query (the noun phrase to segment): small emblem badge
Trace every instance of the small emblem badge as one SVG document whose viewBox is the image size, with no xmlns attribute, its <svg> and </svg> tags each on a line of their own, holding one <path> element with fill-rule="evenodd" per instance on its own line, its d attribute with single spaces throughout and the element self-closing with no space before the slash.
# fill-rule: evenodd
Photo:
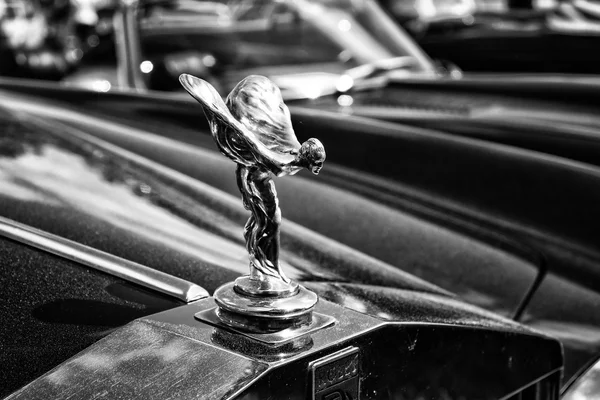
<svg viewBox="0 0 600 400">
<path fill-rule="evenodd" d="M 359 400 L 359 349 L 355 347 L 350 347 L 330 355 L 311 363 L 310 366 L 313 384 L 312 386 L 313 400 Z"/>
</svg>

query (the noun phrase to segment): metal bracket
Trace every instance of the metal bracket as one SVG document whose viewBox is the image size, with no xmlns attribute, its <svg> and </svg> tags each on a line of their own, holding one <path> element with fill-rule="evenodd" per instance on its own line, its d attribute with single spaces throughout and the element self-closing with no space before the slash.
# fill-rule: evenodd
<svg viewBox="0 0 600 400">
<path fill-rule="evenodd" d="M 337 322 L 335 318 L 323 314 L 312 312 L 312 320 L 310 324 L 303 325 L 287 328 L 277 332 L 261 333 L 248 332 L 224 324 L 216 314 L 217 307 L 199 312 L 195 314 L 195 318 L 210 325 L 227 330 L 234 333 L 240 334 L 263 343 L 273 345 L 280 345 L 303 336 L 328 327 Z"/>
</svg>

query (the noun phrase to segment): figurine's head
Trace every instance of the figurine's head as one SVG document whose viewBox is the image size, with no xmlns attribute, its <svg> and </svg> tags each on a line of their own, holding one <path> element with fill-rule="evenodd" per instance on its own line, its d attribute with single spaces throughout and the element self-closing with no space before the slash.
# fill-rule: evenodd
<svg viewBox="0 0 600 400">
<path fill-rule="evenodd" d="M 322 168 L 326 157 L 325 149 L 321 142 L 318 139 L 312 138 L 304 142 L 301 146 L 298 156 L 298 164 L 310 170 L 313 174 L 317 175 Z"/>
</svg>

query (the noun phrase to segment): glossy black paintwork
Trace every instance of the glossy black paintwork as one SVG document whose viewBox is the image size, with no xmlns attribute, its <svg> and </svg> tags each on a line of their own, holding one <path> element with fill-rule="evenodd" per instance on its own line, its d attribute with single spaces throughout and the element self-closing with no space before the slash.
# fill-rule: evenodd
<svg viewBox="0 0 600 400">
<path fill-rule="evenodd" d="M 80 135 L 69 135 L 68 128 L 61 132 L 56 125 L 36 125 L 31 118 L 28 122 L 7 118 L 12 127 L 4 130 L 3 141 L 7 148 L 13 147 L 21 150 L 0 158 L 3 171 L 2 215 L 30 225 L 200 284 L 211 292 L 219 286 L 247 272 L 247 255 L 240 230 L 246 215 L 240 203 L 225 194 L 149 162 L 136 162 L 134 158 L 98 142 L 94 144 Z M 288 275 L 297 280 L 359 281 L 441 293 L 441 289 L 382 262 L 290 224 L 282 236 L 282 256 Z M 53 135 L 44 129 L 54 129 Z"/>
<path fill-rule="evenodd" d="M 284 216 L 340 242 L 352 246 L 374 258 L 356 254 L 345 260 L 351 253 L 348 248 L 330 243 L 324 249 L 323 240 L 303 230 L 299 230 L 292 224 L 284 225 L 283 243 L 296 251 L 302 242 L 303 254 L 310 250 L 318 263 L 313 262 L 307 271 L 323 268 L 317 279 L 324 279 L 334 271 L 339 271 L 331 279 L 357 281 L 389 286 L 402 286 L 404 279 L 394 284 L 393 272 L 388 273 L 390 267 L 376 260 L 381 260 L 402 270 L 416 274 L 472 301 L 508 315 L 512 314 L 526 293 L 536 274 L 535 267 L 516 256 L 493 248 L 485 244 L 392 209 L 367 200 L 352 193 L 305 179 L 279 179 L 278 192 L 286 210 Z M 233 175 L 233 167 L 213 151 L 191 148 L 156 146 L 152 136 L 145 133 L 135 136 L 136 132 L 127 127 L 103 124 L 101 120 L 93 120 L 80 127 L 103 138 L 138 151 L 167 165 L 175 167 L 208 184 L 238 196 Z M 244 212 L 238 201 L 231 199 L 235 204 L 236 225 L 243 225 Z M 141 260 L 137 252 L 130 256 L 143 263 L 160 268 L 171 268 L 162 263 L 158 264 L 152 258 Z M 203 140 L 203 135 L 188 130 L 171 128 L 168 132 L 173 135 L 185 133 Z M 123 249 L 118 240 L 111 245 L 116 249 L 105 248 L 124 257 L 128 249 Z M 193 212 L 180 205 L 178 215 L 196 219 Z M 40 224 L 42 219 L 48 219 L 48 214 L 41 213 L 34 223 Z M 229 239 L 240 240 L 235 231 L 228 231 Z M 340 127 L 336 134 L 350 133 L 347 127 Z M 203 283 L 210 291 L 215 289 L 214 282 Z M 331 254 L 330 262 L 323 258 L 323 250 Z M 169 202 L 180 203 L 179 198 L 170 197 Z M 352 260 L 354 267 L 348 268 L 348 260 Z M 79 216 L 74 223 L 84 222 Z M 389 237 L 396 237 L 396 241 L 389 241 Z M 223 275 L 223 282 L 231 278 Z M 375 262 L 380 266 L 369 268 Z M 50 218 L 47 225 L 54 225 Z M 228 204 L 227 212 L 233 212 Z M 219 201 L 216 206 L 224 207 Z M 360 125 L 353 129 L 363 129 Z M 505 287 L 512 288 L 509 293 Z M 330 137 L 334 132 L 328 131 Z"/>
<path fill-rule="evenodd" d="M 299 185 L 278 184 L 288 218 L 390 264 L 423 277 L 457 293 L 465 300 L 511 316 L 531 286 L 539 269 L 549 268 L 593 290 L 597 281 L 595 267 L 598 257 L 593 241 L 595 225 L 586 222 L 595 219 L 594 181 L 598 180 L 594 171 L 534 153 L 519 151 L 492 143 L 403 126 L 338 116 L 297 108 L 292 108 L 295 128 L 300 138 L 310 135 L 324 137 L 324 144 L 334 143 L 329 171 L 323 174 L 324 186 L 298 178 Z M 62 98 L 75 113 L 67 116 L 53 111 L 54 117 L 183 172 L 222 190 L 235 193 L 234 183 L 227 179 L 230 172 L 213 158 L 209 138 L 195 104 L 180 100 L 169 100 L 165 96 L 101 95 L 79 91 L 62 92 L 44 86 L 35 92 L 48 98 Z M 197 148 L 185 147 L 151 133 L 194 144 Z M 321 210 L 313 220 L 305 218 L 307 208 Z M 342 215 L 352 222 L 343 224 Z M 566 217 L 562 214 L 566 208 L 571 212 Z M 388 237 L 397 237 L 398 241 L 390 242 Z M 357 152 L 374 157 L 356 156 Z M 76 112 L 81 106 L 86 114 Z M 571 209 L 565 207 L 572 204 L 578 205 Z M 432 91 L 440 87 L 432 84 Z"/>
<path fill-rule="evenodd" d="M 561 364 L 560 346 L 555 341 L 534 335 L 518 325 L 480 314 L 477 310 L 463 310 L 463 314 L 482 322 L 487 329 L 463 327 L 443 324 L 435 325 L 410 322 L 385 323 L 375 318 L 322 300 L 316 311 L 335 317 L 338 322 L 331 327 L 317 331 L 294 346 L 274 348 L 202 323 L 192 317 L 197 311 L 215 306 L 211 298 L 197 303 L 138 320 L 101 341 L 18 392 L 12 398 L 43 398 L 49 395 L 58 399 L 81 399 L 100 393 L 101 398 L 124 398 L 132 394 L 151 399 L 156 398 L 165 399 L 187 397 L 258 399 L 269 398 L 304 399 L 311 396 L 307 364 L 338 350 L 353 346 L 360 348 L 361 399 L 382 399 L 413 398 L 420 395 L 429 398 L 501 398 L 553 373 L 550 382 L 556 385 L 557 371 Z M 522 351 L 533 345 L 541 351 Z M 418 306 L 413 308 L 415 315 L 420 313 Z"/>
<path fill-rule="evenodd" d="M 154 292 L 150 292 L 109 275 L 85 268 L 75 263 L 6 239 L 0 238 L 0 320 L 0 374 L 1 378 L 0 397 L 4 397 L 57 365 L 133 319 L 174 307 L 182 304 Z"/>
<path fill-rule="evenodd" d="M 309 107 L 376 118 L 409 125 L 433 129 L 460 136 L 465 136 L 542 152 L 597 165 L 600 150 L 597 139 L 600 125 L 595 106 L 600 99 L 600 87 L 596 79 L 588 76 L 547 76 L 492 74 L 478 76 L 473 74 L 461 80 L 417 81 L 398 82 L 387 88 L 351 94 L 354 101 L 353 107 L 340 107 L 335 98 L 327 97 L 310 102 Z"/>
</svg>

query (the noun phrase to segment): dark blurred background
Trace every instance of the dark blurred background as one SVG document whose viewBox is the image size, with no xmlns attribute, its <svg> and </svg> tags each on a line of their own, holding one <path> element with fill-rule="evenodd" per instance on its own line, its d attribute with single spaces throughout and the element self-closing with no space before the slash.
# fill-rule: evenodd
<svg viewBox="0 0 600 400">
<path fill-rule="evenodd" d="M 258 71 L 268 76 L 294 74 L 300 70 L 321 75 L 322 80 L 327 80 L 327 74 L 336 74 L 361 65 L 375 63 L 375 70 L 400 68 L 389 65 L 387 59 L 408 56 L 415 62 L 400 61 L 403 70 L 419 75 L 428 70 L 456 77 L 463 72 L 500 72 L 594 74 L 600 72 L 600 5 L 588 0 L 389 0 L 370 1 L 346 0 L 304 0 L 300 1 L 248 0 L 212 1 L 190 0 L 0 0 L 0 75 L 61 81 L 103 91 L 119 86 L 167 90 L 178 89 L 176 78 L 183 71 L 205 77 L 223 90 L 247 72 Z"/>
</svg>

